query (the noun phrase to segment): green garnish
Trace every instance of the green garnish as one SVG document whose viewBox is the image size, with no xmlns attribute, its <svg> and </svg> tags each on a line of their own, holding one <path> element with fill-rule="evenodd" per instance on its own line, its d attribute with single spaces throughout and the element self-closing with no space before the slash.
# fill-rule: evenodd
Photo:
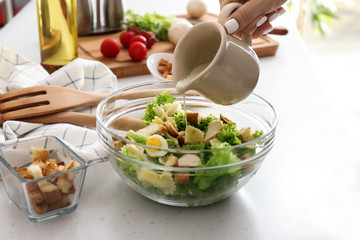
<svg viewBox="0 0 360 240">
<path fill-rule="evenodd" d="M 151 13 L 153 14 L 147 13 L 143 14 L 145 15 L 135 14 L 131 9 L 126 12 L 126 22 L 133 26 L 140 28 L 143 30 L 150 31 L 154 33 L 155 34 L 157 39 L 163 41 L 168 41 L 168 30 L 173 22 L 175 17 L 171 17 L 166 15 L 162 15 L 155 12 Z"/>
</svg>

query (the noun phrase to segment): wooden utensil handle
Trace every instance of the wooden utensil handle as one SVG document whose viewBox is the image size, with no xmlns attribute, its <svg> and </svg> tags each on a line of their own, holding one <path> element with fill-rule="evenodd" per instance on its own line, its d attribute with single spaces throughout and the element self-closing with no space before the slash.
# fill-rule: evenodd
<svg viewBox="0 0 360 240">
<path fill-rule="evenodd" d="M 42 116 L 20 119 L 19 121 L 34 123 L 67 123 L 76 125 L 80 126 L 91 127 L 96 127 L 96 116 L 94 115 L 82 113 L 64 111 L 66 112 L 61 112 Z M 111 127 L 121 130 L 127 131 L 130 130 L 137 130 L 142 128 L 146 126 L 145 122 L 143 120 L 125 116 L 126 117 L 121 117 L 117 119 L 112 122 Z"/>
<path fill-rule="evenodd" d="M 80 126 L 95 127 L 96 125 L 96 116 L 94 115 L 82 113 L 66 111 L 62 112 L 34 117 L 19 119 L 19 121 L 21 121 L 33 123 L 68 123 Z"/>
</svg>

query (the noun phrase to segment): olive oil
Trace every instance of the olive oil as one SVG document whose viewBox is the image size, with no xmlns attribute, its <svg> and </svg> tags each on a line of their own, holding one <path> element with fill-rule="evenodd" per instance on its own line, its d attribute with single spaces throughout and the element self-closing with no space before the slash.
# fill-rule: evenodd
<svg viewBox="0 0 360 240">
<path fill-rule="evenodd" d="M 78 53 L 77 48 L 77 27 L 76 4 L 76 0 L 37 0 L 37 10 L 38 18 L 39 36 L 41 55 L 41 63 L 47 71 L 52 72 L 67 64 L 76 58 Z"/>
</svg>

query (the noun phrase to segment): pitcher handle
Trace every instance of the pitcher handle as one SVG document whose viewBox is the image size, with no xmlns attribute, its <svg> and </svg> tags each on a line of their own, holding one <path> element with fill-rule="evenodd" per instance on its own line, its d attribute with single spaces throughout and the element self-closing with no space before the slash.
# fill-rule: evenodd
<svg viewBox="0 0 360 240">
<path fill-rule="evenodd" d="M 218 19 L 218 23 L 219 23 L 223 26 L 228 17 L 230 16 L 233 11 L 242 6 L 243 5 L 237 2 L 233 2 L 226 4 L 221 10 Z M 239 38 L 239 41 L 241 41 L 245 42 L 247 45 L 252 46 L 252 35 L 250 34 L 242 34 L 242 36 L 241 40 Z M 236 39 L 238 39 L 237 37 Z"/>
</svg>

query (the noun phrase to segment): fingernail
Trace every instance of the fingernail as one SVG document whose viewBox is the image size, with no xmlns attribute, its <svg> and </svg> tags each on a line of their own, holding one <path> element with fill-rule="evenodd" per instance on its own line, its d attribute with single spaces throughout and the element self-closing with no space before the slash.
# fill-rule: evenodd
<svg viewBox="0 0 360 240">
<path fill-rule="evenodd" d="M 269 28 L 263 32 L 263 35 L 265 35 L 272 31 L 272 30 L 275 28 L 271 27 Z"/>
<path fill-rule="evenodd" d="M 287 11 L 283 8 L 280 8 L 278 11 L 279 16 L 280 16 L 286 12 Z"/>
<path fill-rule="evenodd" d="M 264 16 L 257 22 L 256 26 L 258 27 L 262 25 L 267 19 L 267 18 L 268 17 Z"/>
<path fill-rule="evenodd" d="M 278 12 L 274 12 L 271 16 L 268 17 L 268 21 L 271 22 L 275 20 L 279 15 L 279 13 Z"/>
<path fill-rule="evenodd" d="M 234 19 L 229 19 L 231 20 L 227 21 L 224 25 L 228 34 L 231 34 L 235 32 L 239 27 L 239 26 L 238 22 Z"/>
</svg>

